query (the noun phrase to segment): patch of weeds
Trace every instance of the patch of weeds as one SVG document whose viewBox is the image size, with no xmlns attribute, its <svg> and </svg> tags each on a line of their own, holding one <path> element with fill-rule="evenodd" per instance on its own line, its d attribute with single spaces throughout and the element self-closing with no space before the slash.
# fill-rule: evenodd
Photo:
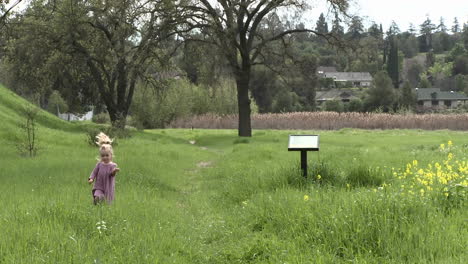
<svg viewBox="0 0 468 264">
<path fill-rule="evenodd" d="M 307 182 L 307 178 L 303 177 L 302 172 L 300 166 L 295 166 L 297 167 L 289 168 L 283 168 L 283 174 L 286 175 L 287 183 L 290 186 L 300 189 L 302 189 L 307 186 L 308 180 Z"/>
<path fill-rule="evenodd" d="M 379 168 L 373 168 L 363 165 L 357 165 L 359 166 L 351 168 L 351 169 L 346 176 L 346 182 L 352 186 L 364 187 L 365 186 L 378 186 L 382 185 L 385 179 L 385 173 Z"/>
<path fill-rule="evenodd" d="M 262 136 L 266 135 L 266 132 L 262 131 L 256 131 L 254 135 L 257 136 Z"/>
<path fill-rule="evenodd" d="M 312 180 L 318 183 L 323 184 L 340 185 L 342 181 L 342 179 L 339 172 L 336 168 L 334 168 L 329 164 L 323 161 L 319 161 L 321 162 L 315 163 L 312 167 L 310 171 L 309 169 L 308 177 Z"/>
<path fill-rule="evenodd" d="M 238 138 L 234 140 L 233 144 L 249 144 L 250 142 L 251 141 L 247 138 Z"/>
</svg>

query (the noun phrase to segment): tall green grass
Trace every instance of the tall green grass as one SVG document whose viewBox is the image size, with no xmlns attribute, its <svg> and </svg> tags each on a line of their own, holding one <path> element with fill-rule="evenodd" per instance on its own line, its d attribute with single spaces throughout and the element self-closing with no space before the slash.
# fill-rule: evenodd
<svg viewBox="0 0 468 264">
<path fill-rule="evenodd" d="M 108 206 L 92 206 L 91 187 L 85 182 L 96 162 L 97 150 L 86 142 L 86 125 L 65 123 L 44 112 L 39 129 L 41 149 L 36 158 L 21 158 L 8 140 L 14 136 L 19 107 L 28 103 L 0 87 L 0 147 L 0 263 L 351 263 L 467 263 L 466 247 L 468 240 L 466 206 L 449 208 L 421 199 L 400 199 L 395 188 L 379 188 L 384 184 L 392 184 L 391 167 L 402 168 L 409 161 L 416 159 L 422 164 L 443 158 L 437 150 L 439 144 L 451 140 L 460 147 L 468 144 L 466 133 L 445 131 L 430 132 L 410 130 L 372 131 L 346 129 L 337 132 L 301 131 L 321 135 L 321 152 L 309 154 L 310 176 L 306 179 L 302 177 L 299 168 L 299 154 L 286 151 L 288 131 L 256 131 L 251 140 L 238 140 L 234 130 L 157 130 L 133 132 L 132 137 L 121 139 L 115 149 L 115 160 L 123 171 L 117 176 L 115 204 Z"/>
</svg>

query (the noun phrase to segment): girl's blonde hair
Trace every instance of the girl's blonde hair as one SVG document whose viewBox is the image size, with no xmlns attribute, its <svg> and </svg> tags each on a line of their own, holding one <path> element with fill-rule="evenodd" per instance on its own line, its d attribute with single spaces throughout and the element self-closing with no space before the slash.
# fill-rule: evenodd
<svg viewBox="0 0 468 264">
<path fill-rule="evenodd" d="M 107 152 L 111 154 L 112 157 L 113 155 L 113 149 L 111 143 L 112 145 L 113 140 L 108 137 L 107 135 L 102 132 L 100 132 L 96 137 L 97 140 L 96 143 L 99 147 L 99 151 L 102 152 Z"/>
</svg>

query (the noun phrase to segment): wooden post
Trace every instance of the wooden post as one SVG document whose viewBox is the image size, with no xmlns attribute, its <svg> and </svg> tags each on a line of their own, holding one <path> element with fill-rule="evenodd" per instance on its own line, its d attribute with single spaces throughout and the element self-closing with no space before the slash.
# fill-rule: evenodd
<svg viewBox="0 0 468 264">
<path fill-rule="evenodd" d="M 307 169 L 308 171 L 307 160 L 307 151 L 303 150 L 301 152 L 301 167 L 303 175 L 303 177 L 307 177 L 308 172 Z"/>
</svg>

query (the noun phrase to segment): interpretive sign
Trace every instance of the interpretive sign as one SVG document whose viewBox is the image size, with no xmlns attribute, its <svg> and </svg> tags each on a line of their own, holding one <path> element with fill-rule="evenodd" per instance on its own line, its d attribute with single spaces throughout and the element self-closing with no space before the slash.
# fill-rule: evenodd
<svg viewBox="0 0 468 264">
<path fill-rule="evenodd" d="M 288 151 L 300 151 L 301 153 L 301 167 L 303 174 L 304 177 L 307 177 L 307 151 L 319 151 L 319 135 L 291 135 L 290 134 L 289 139 Z"/>
<path fill-rule="evenodd" d="M 319 151 L 319 136 L 317 135 L 290 135 L 289 138 L 289 143 L 288 150 L 291 151 L 300 151 L 304 150 L 309 151 Z"/>
</svg>

